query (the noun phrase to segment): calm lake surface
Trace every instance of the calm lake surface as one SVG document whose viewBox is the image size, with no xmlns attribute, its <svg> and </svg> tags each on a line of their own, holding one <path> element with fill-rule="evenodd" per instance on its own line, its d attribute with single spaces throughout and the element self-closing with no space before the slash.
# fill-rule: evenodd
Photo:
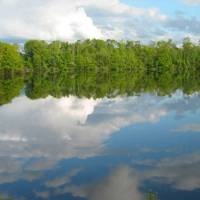
<svg viewBox="0 0 200 200">
<path fill-rule="evenodd" d="M 26 86 L 22 85 L 19 94 L 13 96 L 10 101 L 0 105 L 0 192 L 3 196 L 18 199 L 38 200 L 42 199 L 63 200 L 151 200 L 200 200 L 200 96 L 197 91 L 186 95 L 181 88 L 177 89 L 170 94 L 160 96 L 153 92 L 141 92 L 134 95 L 116 95 L 97 98 L 72 95 L 54 97 L 50 94 L 36 98 L 30 98 L 30 91 L 25 93 Z M 12 87 L 16 87 L 15 82 Z"/>
</svg>

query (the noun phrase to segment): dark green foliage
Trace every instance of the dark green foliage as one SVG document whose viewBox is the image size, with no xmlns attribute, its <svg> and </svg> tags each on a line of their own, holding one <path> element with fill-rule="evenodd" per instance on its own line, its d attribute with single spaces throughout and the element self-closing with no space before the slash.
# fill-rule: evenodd
<svg viewBox="0 0 200 200">
<path fill-rule="evenodd" d="M 159 95 L 169 95 L 179 89 L 183 90 L 187 95 L 200 90 L 200 45 L 194 44 L 187 38 L 183 40 L 183 45 L 180 49 L 171 41 L 161 41 L 148 45 L 144 45 L 138 42 L 129 41 L 123 42 L 119 42 L 112 40 L 102 41 L 104 40 L 88 40 L 71 43 L 56 41 L 50 43 L 35 40 L 27 41 L 24 46 L 24 54 L 21 55 L 16 45 L 0 43 L 0 104 L 8 103 L 13 97 L 18 95 L 23 85 L 23 78 L 16 78 L 16 71 L 27 69 L 26 78 L 27 82 L 25 91 L 28 96 L 33 99 L 43 97 L 50 95 L 57 97 L 71 95 L 75 95 L 81 97 L 92 97 L 97 98 L 106 97 L 113 97 L 119 95 L 134 95 L 143 92 L 150 92 Z"/>
<path fill-rule="evenodd" d="M 25 54 L 24 56 L 25 60 L 26 66 L 31 67 L 37 68 L 39 69 L 43 67 L 43 68 L 47 67 L 47 61 L 51 59 L 50 58 L 48 54 L 48 44 L 44 41 L 31 40 L 31 41 L 26 42 L 24 46 Z"/>
<path fill-rule="evenodd" d="M 178 89 L 182 89 L 185 93 L 189 94 L 195 91 L 199 91 L 200 82 L 199 75 L 199 57 L 200 47 L 191 43 L 189 40 L 184 40 L 183 47 L 179 48 L 171 41 L 161 41 L 148 45 L 143 45 L 138 42 L 126 41 L 128 42 L 119 42 L 112 40 L 103 41 L 101 40 L 88 40 L 84 41 L 78 41 L 72 44 L 60 42 L 57 41 L 49 44 L 43 41 L 30 41 L 25 45 L 25 56 L 32 58 L 31 63 L 33 66 L 33 72 L 32 79 L 27 82 L 26 94 L 31 98 L 45 97 L 49 95 L 57 97 L 71 95 L 99 98 L 107 96 L 111 97 L 119 95 L 131 95 L 138 94 L 142 92 L 152 92 L 161 95 L 169 95 Z M 42 52 L 38 53 L 37 48 L 42 49 L 48 55 L 41 64 L 42 67 L 35 65 L 34 56 L 28 56 L 32 52 L 31 55 L 41 56 L 40 60 L 42 60 Z M 38 43 L 44 47 L 38 48 Z M 27 51 L 27 44 L 29 48 L 31 51 Z M 36 47 L 32 43 L 37 44 Z"/>
<path fill-rule="evenodd" d="M 20 55 L 18 46 L 0 42 L 0 70 L 14 69 L 15 70 L 22 70 L 23 68 L 23 60 L 21 55 Z"/>
<path fill-rule="evenodd" d="M 185 94 L 189 94 L 200 91 L 200 78 L 199 80 L 200 73 L 194 72 L 177 73 L 165 72 L 159 74 L 156 72 L 147 73 L 147 72 L 103 72 L 60 72 L 54 73 L 46 71 L 45 73 L 34 72 L 31 78 L 27 82 L 25 91 L 27 96 L 33 99 L 44 98 L 50 95 L 58 98 L 64 96 L 74 95 L 79 97 L 96 98 L 101 98 L 106 97 L 111 98 L 119 95 L 126 96 L 138 95 L 141 93 L 146 92 L 161 96 L 169 95 L 179 89 L 183 91 Z"/>
<path fill-rule="evenodd" d="M 158 200 L 157 193 L 153 192 L 148 192 L 147 195 L 146 200 Z"/>
<path fill-rule="evenodd" d="M 15 97 L 19 95 L 22 88 L 23 88 L 24 82 L 24 78 L 20 76 L 16 76 L 14 77 L 1 77 L 0 80 L 0 105 L 2 105 L 8 103 Z"/>
<path fill-rule="evenodd" d="M 106 71 L 98 72 L 79 72 L 63 71 L 54 72 L 46 70 L 47 71 L 40 71 L 36 70 L 31 74 L 24 77 L 18 76 L 11 76 L 8 74 L 2 74 L 0 80 L 0 105 L 8 103 L 15 97 L 19 95 L 25 84 L 25 92 L 28 97 L 32 99 L 44 98 L 50 95 L 58 98 L 71 95 L 81 97 L 94 98 L 96 99 L 105 97 L 112 98 L 118 96 L 128 96 L 139 95 L 144 92 L 151 93 L 160 96 L 170 95 L 177 90 L 182 90 L 186 94 L 191 94 L 195 92 L 200 92 L 200 72 L 194 71 L 186 71 L 183 73 L 172 73 L 168 71 L 160 73 L 156 72 L 158 71 L 152 72 L 141 71 L 135 72 L 110 72 Z"/>
<path fill-rule="evenodd" d="M 102 41 L 104 40 L 92 40 L 78 41 L 73 44 L 56 41 L 48 44 L 46 41 L 35 41 L 37 40 L 28 41 L 25 45 L 25 59 L 28 66 L 39 69 L 49 69 L 53 71 L 73 69 L 80 71 L 92 71 L 96 70 L 101 71 L 156 71 L 160 73 L 168 71 L 173 72 L 182 72 L 186 70 L 194 70 L 199 69 L 200 55 L 200 46 L 191 43 L 189 39 L 184 39 L 182 48 L 178 48 L 171 40 L 167 41 L 161 41 L 154 43 L 151 45 L 143 45 L 138 42 L 128 41 L 119 42 L 112 40 Z"/>
<path fill-rule="evenodd" d="M 23 69 L 23 66 L 28 72 L 34 70 L 43 72 L 47 70 L 52 72 L 73 70 L 80 71 L 130 71 L 145 71 L 150 72 L 154 71 L 161 73 L 168 71 L 173 73 L 176 72 L 183 72 L 189 70 L 200 70 L 200 45 L 194 44 L 188 38 L 184 39 L 182 47 L 178 48 L 171 40 L 167 41 L 161 41 L 148 45 L 141 44 L 140 42 L 128 41 L 122 41 L 120 42 L 112 40 L 102 41 L 104 40 L 91 40 L 79 41 L 72 43 L 57 41 L 49 43 L 45 41 L 33 40 L 27 41 L 24 46 L 24 53 L 22 56 L 18 50 L 18 46 L 4 43 L 0 43 L 0 69 Z M 24 60 L 24 66 L 23 63 L 23 58 Z"/>
</svg>

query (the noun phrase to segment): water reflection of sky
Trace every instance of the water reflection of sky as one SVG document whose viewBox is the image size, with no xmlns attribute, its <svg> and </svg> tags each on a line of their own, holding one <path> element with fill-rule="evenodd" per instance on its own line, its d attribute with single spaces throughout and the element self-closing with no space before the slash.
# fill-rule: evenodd
<svg viewBox="0 0 200 200">
<path fill-rule="evenodd" d="M 84 98 L 80 99 L 72 96 L 58 99 L 51 97 L 45 99 L 31 100 L 24 96 L 17 97 L 9 104 L 0 107 L 0 190 L 2 194 L 12 196 L 18 199 L 54 199 L 58 199 L 119 200 L 145 200 L 145 193 L 151 190 L 157 192 L 161 200 L 170 199 L 174 200 L 185 199 L 199 199 L 200 195 L 200 122 L 200 97 L 196 94 L 187 97 L 178 91 L 171 96 L 160 97 L 148 94 L 132 97 L 120 97 L 112 99 L 105 98 L 97 100 Z"/>
</svg>

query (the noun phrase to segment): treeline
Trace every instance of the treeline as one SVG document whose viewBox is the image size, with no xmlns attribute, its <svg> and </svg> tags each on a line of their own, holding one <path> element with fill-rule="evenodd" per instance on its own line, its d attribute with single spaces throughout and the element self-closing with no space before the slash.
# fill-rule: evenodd
<svg viewBox="0 0 200 200">
<path fill-rule="evenodd" d="M 57 41 L 50 43 L 43 41 L 38 41 L 34 40 L 26 42 L 24 47 L 25 55 L 24 55 L 26 66 L 30 67 L 30 68 L 60 70 L 65 70 L 69 68 L 74 68 L 80 70 L 115 70 L 119 71 L 128 70 L 135 70 L 158 71 L 158 72 L 167 70 L 176 71 L 200 69 L 200 46 L 192 43 L 189 38 L 184 39 L 182 47 L 178 48 L 172 40 L 155 42 L 150 45 L 141 44 L 140 42 L 126 41 L 119 42 L 114 40 L 109 40 L 105 41 L 101 40 L 92 40 L 78 41 L 74 43 L 68 43 Z"/>
<path fill-rule="evenodd" d="M 162 41 L 154 43 L 150 45 L 144 45 L 137 42 L 118 42 L 111 40 L 104 41 L 100 40 L 94 40 L 78 41 L 75 43 L 66 43 L 57 41 L 50 43 L 34 40 L 26 42 L 24 46 L 24 50 L 20 51 L 18 46 L 4 43 L 0 43 L 0 105 L 10 102 L 16 96 L 18 96 L 25 85 L 25 92 L 27 96 L 33 99 L 42 98 L 51 95 L 55 97 L 59 97 L 71 95 L 91 98 L 114 97 L 120 95 L 137 95 L 143 92 L 155 93 L 157 95 L 169 95 L 179 89 L 183 90 L 184 93 L 189 94 L 200 91 L 200 45 L 194 44 L 188 39 L 184 39 L 182 47 L 178 47 L 171 41 Z"/>
<path fill-rule="evenodd" d="M 200 45 L 192 43 L 189 38 L 184 39 L 181 47 L 177 47 L 175 43 L 171 40 L 167 41 L 160 41 L 147 45 L 141 44 L 140 42 L 128 41 L 123 41 L 119 42 L 114 40 L 109 40 L 105 41 L 101 40 L 91 40 L 79 41 L 72 43 L 57 41 L 49 43 L 44 41 L 34 40 L 27 41 L 24 45 L 24 52 L 20 53 L 19 48 L 15 45 L 0 43 L 0 69 L 24 69 L 28 71 L 38 70 L 63 71 L 70 69 L 80 70 L 81 71 L 88 70 L 125 71 L 123 70 L 130 71 L 154 71 L 161 72 L 165 71 L 180 72 L 190 70 L 200 70 Z"/>
</svg>

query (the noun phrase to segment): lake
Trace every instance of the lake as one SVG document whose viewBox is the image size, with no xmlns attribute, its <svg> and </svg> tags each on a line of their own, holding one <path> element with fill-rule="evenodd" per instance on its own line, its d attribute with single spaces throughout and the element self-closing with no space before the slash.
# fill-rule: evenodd
<svg viewBox="0 0 200 200">
<path fill-rule="evenodd" d="M 172 83 L 173 77 L 166 85 L 161 84 L 169 79 L 165 77 L 163 82 L 159 79 L 158 84 L 151 84 L 141 77 L 140 81 L 134 77 L 129 81 L 130 75 L 115 74 L 111 77 L 107 75 L 90 76 L 86 74 L 72 75 L 67 79 L 62 77 L 58 80 L 55 76 L 39 78 L 29 78 L 25 80 L 21 78 L 1 80 L 0 105 L 0 193 L 4 198 L 38 200 L 42 199 L 77 200 L 189 200 L 199 200 L 200 192 L 200 95 L 196 86 L 188 79 L 183 85 Z M 118 80 L 121 75 L 123 81 Z"/>
</svg>

